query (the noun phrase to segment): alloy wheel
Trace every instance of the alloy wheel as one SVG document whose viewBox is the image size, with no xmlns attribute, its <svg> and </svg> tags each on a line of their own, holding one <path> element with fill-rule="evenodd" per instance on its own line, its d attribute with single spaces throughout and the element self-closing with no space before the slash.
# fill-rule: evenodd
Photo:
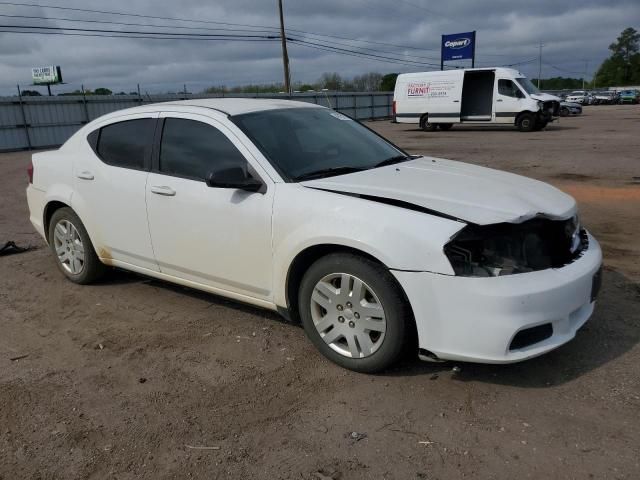
<svg viewBox="0 0 640 480">
<path fill-rule="evenodd" d="M 332 273 L 324 277 L 315 285 L 311 298 L 311 314 L 314 325 L 324 342 L 332 349 L 343 356 L 351 358 L 365 358 L 376 352 L 383 343 L 387 326 L 385 312 L 382 304 L 373 289 L 359 278 L 353 275 L 345 273 Z"/>
<path fill-rule="evenodd" d="M 71 274 L 76 275 L 81 273 L 85 264 L 85 255 L 83 242 L 76 227 L 68 220 L 62 219 L 56 225 L 54 231 L 54 246 L 57 257 L 60 263 L 65 270 Z"/>
</svg>

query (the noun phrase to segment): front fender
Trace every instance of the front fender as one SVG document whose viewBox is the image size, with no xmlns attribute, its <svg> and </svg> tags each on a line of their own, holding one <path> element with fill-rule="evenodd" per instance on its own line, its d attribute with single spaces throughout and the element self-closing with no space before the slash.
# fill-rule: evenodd
<svg viewBox="0 0 640 480">
<path fill-rule="evenodd" d="M 274 275 L 274 300 L 276 304 L 286 305 L 286 281 L 289 268 L 296 256 L 309 247 L 320 245 L 338 245 L 362 251 L 375 258 L 391 270 L 426 271 L 449 275 L 454 273 L 450 264 L 443 252 L 443 246 L 466 224 L 421 212 L 342 194 L 303 187 L 297 184 L 277 184 L 274 202 L 273 227 Z"/>
</svg>

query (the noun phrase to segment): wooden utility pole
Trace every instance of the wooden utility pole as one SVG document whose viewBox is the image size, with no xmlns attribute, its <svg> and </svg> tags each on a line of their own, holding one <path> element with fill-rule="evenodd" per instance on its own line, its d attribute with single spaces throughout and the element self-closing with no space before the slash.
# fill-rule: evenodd
<svg viewBox="0 0 640 480">
<path fill-rule="evenodd" d="M 282 47 L 282 53 L 284 72 L 284 87 L 287 94 L 291 94 L 290 80 L 289 63 L 284 25 L 283 11 L 282 0 L 278 0 L 279 13 L 280 25 L 280 32 Z"/>
</svg>

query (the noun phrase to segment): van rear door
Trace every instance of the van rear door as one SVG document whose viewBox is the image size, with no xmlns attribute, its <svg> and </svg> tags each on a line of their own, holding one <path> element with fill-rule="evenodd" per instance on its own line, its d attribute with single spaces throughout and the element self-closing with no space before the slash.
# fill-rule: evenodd
<svg viewBox="0 0 640 480">
<path fill-rule="evenodd" d="M 455 123 L 460 121 L 460 106 L 462 91 L 462 71 L 426 73 L 422 76 L 414 76 L 404 79 L 402 83 L 397 85 L 395 95 L 397 112 L 396 116 L 397 122 L 412 123 L 418 123 L 425 113 L 430 123 Z"/>
</svg>

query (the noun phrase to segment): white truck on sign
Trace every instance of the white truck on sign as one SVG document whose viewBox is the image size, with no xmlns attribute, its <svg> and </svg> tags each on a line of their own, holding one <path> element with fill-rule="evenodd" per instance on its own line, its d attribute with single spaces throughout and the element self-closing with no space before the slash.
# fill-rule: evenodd
<svg viewBox="0 0 640 480">
<path fill-rule="evenodd" d="M 398 123 L 418 124 L 423 130 L 432 131 L 437 129 L 448 130 L 456 123 L 479 125 L 495 124 L 516 125 L 522 132 L 542 129 L 559 115 L 560 99 L 554 96 L 542 93 L 521 73 L 513 69 L 498 67 L 400 74 L 396 81 L 393 106 L 394 120 Z"/>
</svg>

